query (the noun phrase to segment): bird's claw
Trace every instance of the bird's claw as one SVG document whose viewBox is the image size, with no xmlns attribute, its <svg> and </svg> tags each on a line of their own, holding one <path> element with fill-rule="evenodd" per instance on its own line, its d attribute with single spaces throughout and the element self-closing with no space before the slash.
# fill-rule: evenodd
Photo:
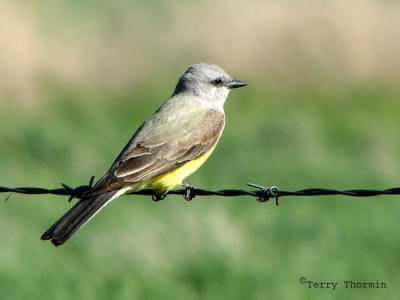
<svg viewBox="0 0 400 300">
<path fill-rule="evenodd" d="M 152 195 L 152 200 L 156 202 L 157 202 L 166 198 L 166 194 L 160 194 L 156 192 L 155 191 Z"/>
<path fill-rule="evenodd" d="M 182 183 L 181 185 L 186 188 L 186 194 L 184 195 L 184 199 L 188 201 L 191 201 L 196 196 L 195 191 L 195 187 L 192 185 L 188 183 Z"/>
</svg>

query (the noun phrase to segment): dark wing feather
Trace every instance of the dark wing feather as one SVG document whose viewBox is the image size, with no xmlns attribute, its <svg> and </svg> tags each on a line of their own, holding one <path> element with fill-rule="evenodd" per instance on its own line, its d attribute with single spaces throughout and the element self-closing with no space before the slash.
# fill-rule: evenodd
<svg viewBox="0 0 400 300">
<path fill-rule="evenodd" d="M 139 142 L 134 145 L 130 145 L 130 151 L 116 161 L 108 172 L 96 185 L 94 189 L 88 195 L 94 195 L 123 187 L 130 184 L 147 180 L 161 175 L 170 172 L 188 162 L 201 156 L 210 150 L 217 142 L 221 134 L 224 127 L 224 116 L 222 113 L 209 109 L 201 121 L 195 128 L 176 139 L 168 141 L 153 143 Z"/>
</svg>

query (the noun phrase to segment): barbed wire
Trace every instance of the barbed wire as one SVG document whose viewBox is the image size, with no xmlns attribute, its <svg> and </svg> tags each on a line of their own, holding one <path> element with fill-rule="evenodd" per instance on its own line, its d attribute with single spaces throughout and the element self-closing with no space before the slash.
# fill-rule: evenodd
<svg viewBox="0 0 400 300">
<path fill-rule="evenodd" d="M 247 196 L 255 197 L 260 202 L 266 202 L 272 198 L 276 200 L 276 205 L 279 205 L 279 198 L 286 196 L 311 196 L 334 195 L 341 195 L 357 197 L 368 197 L 382 195 L 400 195 L 400 187 L 392 188 L 383 190 L 363 189 L 340 190 L 321 188 L 311 188 L 294 191 L 284 191 L 275 186 L 267 187 L 251 183 L 247 183 L 247 185 L 257 189 L 251 191 L 236 189 L 226 189 L 217 191 L 213 191 L 196 188 L 190 185 L 186 184 L 184 189 L 174 190 L 170 191 L 162 197 L 156 196 L 153 189 L 146 189 L 139 191 L 130 193 L 127 195 L 143 195 L 152 196 L 153 200 L 157 201 L 162 199 L 167 195 L 183 195 L 186 200 L 191 200 L 197 196 L 220 196 L 224 197 Z M 83 185 L 73 188 L 61 182 L 62 188 L 50 189 L 35 187 L 24 187 L 12 188 L 0 186 L 0 193 L 38 194 L 50 194 L 64 196 L 69 196 L 69 202 L 74 198 L 81 199 L 86 191 L 91 191 L 95 176 L 92 176 L 88 185 Z"/>
</svg>

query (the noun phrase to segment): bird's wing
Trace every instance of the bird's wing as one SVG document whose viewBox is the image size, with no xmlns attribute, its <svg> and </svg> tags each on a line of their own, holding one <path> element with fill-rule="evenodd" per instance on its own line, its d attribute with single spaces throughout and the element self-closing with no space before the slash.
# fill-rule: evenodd
<svg viewBox="0 0 400 300">
<path fill-rule="evenodd" d="M 157 113 L 145 122 L 125 148 L 121 153 L 110 169 L 96 185 L 89 195 L 97 194 L 121 188 L 130 184 L 147 180 L 169 172 L 181 166 L 187 162 L 201 156 L 207 152 L 215 145 L 219 138 L 224 127 L 224 114 L 215 110 L 204 108 L 198 108 L 191 111 L 189 110 L 178 120 L 171 119 L 166 122 L 159 122 L 165 115 L 164 113 L 157 117 Z M 147 131 L 147 135 L 142 133 Z M 196 118 L 196 121 L 190 118 Z M 183 115 L 179 113 L 175 115 Z M 192 115 L 195 110 L 196 113 Z"/>
</svg>

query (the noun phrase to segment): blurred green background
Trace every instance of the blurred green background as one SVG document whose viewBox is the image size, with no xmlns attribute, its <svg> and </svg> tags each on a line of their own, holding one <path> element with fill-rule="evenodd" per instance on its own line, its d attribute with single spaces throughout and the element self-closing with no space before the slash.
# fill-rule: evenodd
<svg viewBox="0 0 400 300">
<path fill-rule="evenodd" d="M 251 83 L 248 87 L 232 92 L 226 104 L 227 123 L 224 134 L 213 155 L 201 169 L 186 181 L 205 189 L 244 188 L 248 182 L 290 190 L 313 187 L 382 189 L 398 186 L 400 181 L 400 87 L 400 5 L 398 1 L 139 1 L 0 1 L 0 139 L 0 185 L 56 187 L 62 182 L 75 186 L 87 183 L 91 175 L 102 176 L 139 125 L 170 96 L 179 77 L 190 64 L 205 62 L 221 65 L 231 76 Z M 174 195 L 156 204 L 148 197 L 125 196 L 112 203 L 61 248 L 39 241 L 40 235 L 72 205 L 63 198 L 49 195 L 39 196 L 11 195 L 9 201 L 0 203 L 0 299 L 376 299 L 398 299 L 400 283 L 400 198 L 396 196 L 366 198 L 330 197 L 282 198 L 279 209 L 272 203 L 260 204 L 248 197 L 234 198 L 199 197 L 190 203 Z M 387 289 L 344 289 L 344 280 L 386 282 Z M 313 281 L 339 281 L 337 290 L 308 288 L 298 282 L 301 275 Z"/>
</svg>

